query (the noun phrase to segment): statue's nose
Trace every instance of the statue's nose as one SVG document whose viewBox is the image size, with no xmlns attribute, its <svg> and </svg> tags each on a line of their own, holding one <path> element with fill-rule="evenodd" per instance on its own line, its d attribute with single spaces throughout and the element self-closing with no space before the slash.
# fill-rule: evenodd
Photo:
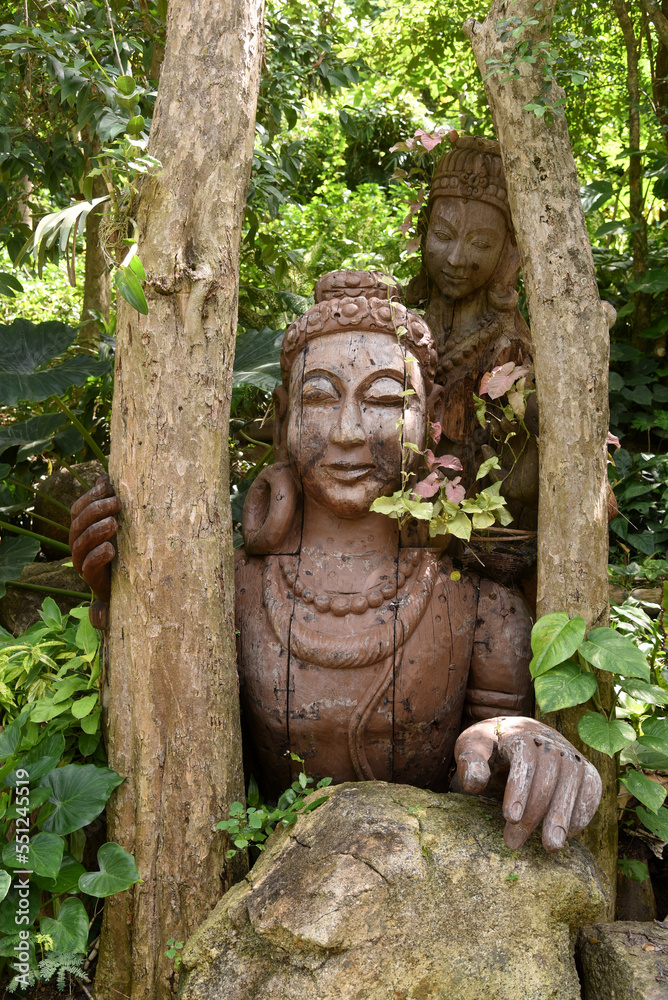
<svg viewBox="0 0 668 1000">
<path fill-rule="evenodd" d="M 367 440 L 362 423 L 358 405 L 353 401 L 349 401 L 342 403 L 339 418 L 333 430 L 331 439 L 334 443 L 346 446 L 362 444 Z"/>
<path fill-rule="evenodd" d="M 447 260 L 452 267 L 463 267 L 468 265 L 468 259 L 465 246 L 461 240 L 452 240 L 448 247 Z"/>
</svg>

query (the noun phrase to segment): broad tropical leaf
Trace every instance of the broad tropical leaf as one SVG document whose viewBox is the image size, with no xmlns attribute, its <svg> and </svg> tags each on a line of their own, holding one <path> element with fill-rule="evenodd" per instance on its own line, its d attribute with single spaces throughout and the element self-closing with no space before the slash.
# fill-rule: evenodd
<svg viewBox="0 0 668 1000">
<path fill-rule="evenodd" d="M 530 664 L 531 675 L 536 678 L 570 658 L 583 641 L 586 627 L 583 617 L 569 618 L 565 611 L 545 615 L 538 620 L 533 627 L 531 635 L 531 645 L 534 656 Z"/>
<path fill-rule="evenodd" d="M 583 715 L 578 724 L 578 732 L 582 740 L 588 745 L 611 757 L 620 750 L 635 741 L 635 732 L 629 724 L 619 719 L 614 719 L 608 722 L 604 716 L 597 712 L 588 712 Z"/>
<path fill-rule="evenodd" d="M 40 921 L 40 933 L 52 937 L 54 951 L 62 953 L 86 953 L 88 941 L 89 921 L 88 916 L 81 900 L 74 898 L 69 898 L 63 902 L 59 912 L 58 919 L 43 917 Z"/>
<path fill-rule="evenodd" d="M 88 377 L 102 374 L 108 370 L 108 364 L 86 355 L 77 355 L 66 359 L 54 367 L 46 367 L 67 349 L 77 335 L 75 330 L 58 321 L 48 321 L 36 325 L 19 317 L 9 326 L 0 325 L 0 405 L 14 406 L 19 400 L 42 401 L 53 395 L 61 395 L 74 385 L 81 385 Z"/>
<path fill-rule="evenodd" d="M 650 679 L 650 668 L 645 656 L 630 639 L 611 628 L 601 627 L 590 631 L 587 637 L 587 641 L 579 647 L 579 652 L 586 660 L 599 669 L 630 677 L 640 678 L 649 683 Z"/>
<path fill-rule="evenodd" d="M 33 562 L 40 548 L 40 541 L 26 536 L 6 536 L 0 543 L 0 597 L 4 596 L 7 582 L 18 578 L 25 566 Z"/>
<path fill-rule="evenodd" d="M 272 330 L 266 327 L 261 330 L 248 330 L 237 337 L 233 374 L 233 385 L 236 387 L 244 385 L 252 385 L 270 393 L 281 382 L 280 353 L 283 331 Z"/>
<path fill-rule="evenodd" d="M 592 673 L 582 671 L 578 665 L 567 663 L 552 669 L 538 677 L 535 682 L 535 696 L 542 712 L 545 713 L 559 710 L 587 702 L 593 695 L 597 688 L 596 679 Z"/>
<path fill-rule="evenodd" d="M 82 875 L 79 879 L 79 887 L 81 891 L 97 898 L 103 898 L 126 889 L 141 879 L 133 857 L 117 844 L 113 843 L 106 843 L 98 850 L 98 863 L 100 867 L 99 871 Z"/>
<path fill-rule="evenodd" d="M 42 779 L 41 784 L 52 788 L 50 800 L 57 808 L 42 822 L 42 827 L 45 831 L 66 835 L 88 824 L 100 814 L 113 790 L 125 780 L 112 770 L 94 765 L 69 764 L 53 770 Z"/>
</svg>

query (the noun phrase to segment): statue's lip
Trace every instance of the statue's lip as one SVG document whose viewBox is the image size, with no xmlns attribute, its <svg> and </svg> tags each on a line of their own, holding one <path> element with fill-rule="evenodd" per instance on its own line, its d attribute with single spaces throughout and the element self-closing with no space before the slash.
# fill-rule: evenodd
<svg viewBox="0 0 668 1000">
<path fill-rule="evenodd" d="M 336 462 L 324 466 L 325 470 L 330 477 L 345 482 L 358 481 L 366 476 L 376 468 L 375 463 Z"/>
<path fill-rule="evenodd" d="M 461 282 L 468 280 L 468 275 L 458 275 L 450 272 L 442 268 L 442 273 L 444 277 L 451 281 Z"/>
</svg>

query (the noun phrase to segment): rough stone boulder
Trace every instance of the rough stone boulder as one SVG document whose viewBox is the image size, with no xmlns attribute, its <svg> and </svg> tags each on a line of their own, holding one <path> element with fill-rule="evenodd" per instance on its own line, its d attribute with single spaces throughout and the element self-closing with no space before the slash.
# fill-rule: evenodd
<svg viewBox="0 0 668 1000">
<path fill-rule="evenodd" d="M 668 925 L 653 921 L 618 921 L 582 927 L 578 944 L 584 983 L 582 993 L 583 1000 L 666 1000 L 668 996 Z"/>
<path fill-rule="evenodd" d="M 243 882 L 232 888 L 183 950 L 180 1000 L 417 1000 L 580 1000 L 580 987 L 572 954 L 577 927 L 603 917 L 609 891 L 604 874 L 581 844 L 572 842 L 556 855 L 546 855 L 536 835 L 518 852 L 506 848 L 502 838 L 503 822 L 499 805 L 462 795 L 436 794 L 407 786 L 372 782 L 336 786 L 327 802 L 270 838 L 266 851 Z"/>
</svg>

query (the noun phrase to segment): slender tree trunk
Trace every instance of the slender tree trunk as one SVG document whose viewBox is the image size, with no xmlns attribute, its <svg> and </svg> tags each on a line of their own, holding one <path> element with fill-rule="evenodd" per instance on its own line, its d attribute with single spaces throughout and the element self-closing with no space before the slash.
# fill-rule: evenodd
<svg viewBox="0 0 668 1000">
<path fill-rule="evenodd" d="M 166 47 L 149 149 L 163 167 L 143 185 L 137 217 L 149 312 L 145 318 L 120 301 L 110 474 L 124 505 L 112 589 L 108 692 L 108 749 L 110 765 L 126 778 L 108 809 L 109 837 L 134 852 L 143 883 L 106 903 L 96 995 L 106 1000 L 163 998 L 170 995 L 172 964 L 164 955 L 167 939 L 185 940 L 209 913 L 230 881 L 223 837 L 213 828 L 243 791 L 233 617 L 234 590 L 228 472 L 228 424 L 237 309 L 240 232 L 252 155 L 261 52 L 262 0 L 170 0 Z"/>
<path fill-rule="evenodd" d="M 613 0 L 614 9 L 621 28 L 625 46 L 627 67 L 629 156 L 629 214 L 631 222 L 636 227 L 631 235 L 634 281 L 640 281 L 646 270 L 647 240 L 642 179 L 642 159 L 640 153 L 640 105 L 641 95 L 639 75 L 640 39 L 636 38 L 633 22 L 630 18 L 625 0 Z M 643 346 L 639 334 L 650 324 L 650 296 L 638 291 L 635 295 L 635 311 L 632 335 L 633 346 Z"/>
<path fill-rule="evenodd" d="M 583 616 L 589 628 L 608 621 L 607 564 L 608 557 L 606 443 L 608 424 L 608 382 L 609 341 L 606 316 L 599 297 L 566 120 L 558 116 L 550 123 L 523 108 L 540 94 L 544 74 L 540 58 L 535 64 L 519 63 L 519 75 L 506 79 L 506 71 L 487 77 L 485 86 L 501 148 L 511 210 L 522 264 L 532 331 L 540 422 L 540 478 L 538 540 L 538 615 L 559 611 Z M 483 78 L 489 74 L 491 59 L 504 59 L 518 42 L 527 41 L 534 45 L 547 39 L 556 0 L 542 4 L 543 25 L 528 26 L 520 37 L 501 42 L 496 26 L 510 14 L 524 21 L 535 18 L 535 0 L 515 0 L 510 9 L 502 0 L 495 0 L 484 23 L 468 20 L 464 26 Z M 615 881 L 617 828 L 615 811 L 616 777 L 614 761 L 587 748 L 586 754 L 600 770 L 604 784 L 603 804 L 583 838 Z M 577 746 L 582 746 L 577 735 L 578 709 L 560 712 L 549 721 Z M 606 675 L 598 674 L 603 697 L 611 695 Z M 555 101 L 562 93 L 554 84 L 550 95 Z"/>
<path fill-rule="evenodd" d="M 652 18 L 655 25 L 658 37 L 652 75 L 652 88 L 655 111 L 663 133 L 664 141 L 668 151 L 668 0 L 661 0 L 661 9 L 655 12 L 656 21 Z M 659 360 L 664 358 L 666 354 L 667 335 L 665 333 L 653 342 L 653 354 Z M 664 222 L 668 214 L 664 207 L 661 211 L 660 219 Z M 664 308 L 668 312 L 668 294 L 664 298 Z M 644 0 L 643 7 L 647 12 L 648 2 Z"/>
<path fill-rule="evenodd" d="M 85 350 L 96 351 L 99 347 L 101 331 L 97 321 L 92 315 L 93 310 L 101 314 L 108 323 L 109 318 L 111 291 L 109 269 L 100 242 L 100 224 L 108 206 L 104 202 L 90 212 L 86 220 L 86 242 L 83 298 L 81 318 L 83 322 L 77 336 L 77 345 Z M 101 176 L 93 179 L 92 198 L 100 197 L 106 193 L 106 188 Z"/>
</svg>

